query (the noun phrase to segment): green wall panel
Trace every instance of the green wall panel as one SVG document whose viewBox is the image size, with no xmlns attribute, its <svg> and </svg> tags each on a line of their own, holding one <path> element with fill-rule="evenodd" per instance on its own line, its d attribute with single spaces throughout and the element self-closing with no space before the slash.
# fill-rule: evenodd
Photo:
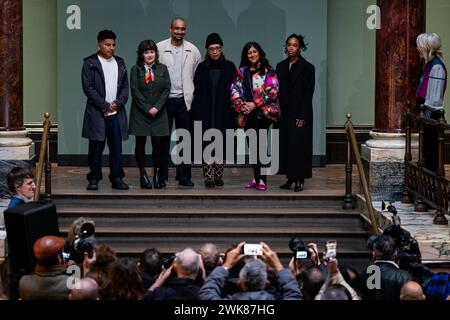
<svg viewBox="0 0 450 320">
<path fill-rule="evenodd" d="M 24 86 L 24 123 L 37 122 L 42 122 L 44 112 L 50 112 L 52 120 L 56 122 L 57 116 L 57 63 L 56 59 L 57 55 L 57 31 L 56 27 L 57 23 L 56 6 L 57 0 L 23 0 L 23 54 L 24 64 L 23 68 L 24 76 L 23 80 Z"/>
<path fill-rule="evenodd" d="M 347 113 L 352 113 L 354 124 L 374 124 L 375 78 L 375 42 L 376 30 L 369 30 L 366 23 L 369 16 L 366 12 L 367 6 L 377 2 L 372 0 L 328 0 L 328 84 L 327 125 L 341 125 L 345 123 Z"/>
</svg>

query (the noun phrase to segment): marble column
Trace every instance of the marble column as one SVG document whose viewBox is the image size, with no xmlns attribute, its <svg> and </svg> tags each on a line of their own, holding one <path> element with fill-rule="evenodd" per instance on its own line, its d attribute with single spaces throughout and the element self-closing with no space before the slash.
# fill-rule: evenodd
<svg viewBox="0 0 450 320">
<path fill-rule="evenodd" d="M 362 155 L 369 179 L 369 188 L 372 193 L 373 200 L 399 200 L 403 190 L 404 178 L 404 161 L 405 147 L 404 118 L 407 102 L 411 102 L 411 109 L 415 111 L 415 92 L 420 75 L 421 63 L 416 48 L 416 39 L 419 34 L 425 31 L 425 0 L 378 0 L 378 5 L 381 10 L 381 29 L 377 30 L 376 41 L 376 78 L 375 127 L 370 134 L 372 138 L 362 146 Z M 418 149 L 417 139 L 413 140 L 413 157 L 417 157 Z"/>
<path fill-rule="evenodd" d="M 0 0 L 0 191 L 2 197 L 8 197 L 8 189 L 6 188 L 5 177 L 12 167 L 17 166 L 29 166 L 34 164 L 34 145 L 31 139 L 27 137 L 28 132 L 23 124 L 23 55 L 22 0 Z"/>
</svg>

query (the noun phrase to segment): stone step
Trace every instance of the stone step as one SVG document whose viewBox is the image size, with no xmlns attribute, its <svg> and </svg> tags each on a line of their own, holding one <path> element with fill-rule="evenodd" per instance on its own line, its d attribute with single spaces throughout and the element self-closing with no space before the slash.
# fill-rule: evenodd
<svg viewBox="0 0 450 320">
<path fill-rule="evenodd" d="M 355 229 L 359 230 L 363 227 L 360 220 L 352 218 L 343 218 L 339 216 L 330 218 L 324 217 L 285 216 L 281 215 L 273 216 L 232 216 L 178 216 L 174 215 L 166 216 L 161 215 L 154 217 L 149 217 L 143 216 L 137 217 L 125 216 L 127 217 L 107 216 L 100 217 L 91 215 L 90 217 L 95 221 L 97 232 L 106 228 L 111 228 L 113 231 L 115 226 L 126 227 L 132 229 L 136 226 L 138 228 L 147 228 L 154 227 L 165 228 L 166 226 L 187 228 L 191 229 L 192 227 L 203 228 L 213 228 L 225 226 L 227 229 L 245 226 L 249 226 L 261 228 L 270 227 L 272 232 L 276 229 L 283 229 L 295 227 L 313 228 L 316 227 L 338 227 L 341 229 Z M 69 218 L 65 218 L 59 217 L 59 225 L 63 228 L 68 228 L 75 219 Z"/>
<path fill-rule="evenodd" d="M 120 238 L 103 235 L 96 235 L 97 242 L 111 245 L 119 252 L 129 253 L 133 252 L 137 253 L 141 252 L 146 248 L 154 247 L 163 252 L 168 253 L 180 251 L 184 248 L 189 247 L 197 249 L 206 242 L 211 242 L 218 246 L 221 251 L 224 251 L 243 241 L 250 243 L 260 243 L 261 241 L 267 243 L 270 247 L 278 252 L 290 253 L 289 244 L 291 237 L 285 235 L 280 237 L 272 235 L 244 235 L 246 236 L 226 234 L 219 238 L 212 238 L 207 235 L 199 235 L 195 236 L 191 235 L 182 238 L 168 235 L 163 237 L 128 237 Z M 332 239 L 337 241 L 338 252 L 356 252 L 364 253 L 369 251 L 365 245 L 366 239 L 359 238 L 339 237 L 335 235 L 326 239 Z M 307 243 L 313 242 L 317 244 L 320 252 L 325 251 L 325 240 L 321 238 L 303 234 L 291 235 L 300 237 Z"/>
<path fill-rule="evenodd" d="M 58 207 L 59 224 L 67 228 L 76 218 L 83 216 L 92 218 L 96 223 L 96 227 L 105 227 L 117 225 L 137 226 L 160 226 L 171 225 L 194 226 L 221 226 L 226 225 L 230 227 L 246 225 L 269 226 L 276 228 L 288 227 L 294 225 L 307 227 L 322 226 L 361 227 L 360 214 L 356 211 L 347 211 L 340 209 L 328 208 L 235 208 L 215 207 L 211 208 L 199 207 L 195 208 L 163 207 L 139 208 L 97 208 L 93 209 L 88 207 Z"/>
<path fill-rule="evenodd" d="M 190 247 L 196 250 L 203 244 L 207 242 L 212 242 L 217 245 L 221 252 L 225 252 L 238 243 L 244 240 L 248 243 L 258 243 L 262 241 L 266 243 L 275 251 L 286 267 L 293 253 L 289 248 L 290 237 L 284 236 L 279 238 L 273 235 L 264 235 L 260 234 L 252 235 L 247 234 L 244 239 L 241 234 L 230 234 L 206 235 L 176 237 L 174 236 L 159 236 L 154 238 L 131 236 L 127 238 L 121 238 L 99 235 L 97 236 L 98 244 L 105 243 L 110 245 L 115 249 L 119 256 L 125 256 L 135 258 L 139 258 L 141 253 L 148 248 L 157 248 L 165 258 L 187 247 Z M 371 260 L 371 252 L 367 249 L 365 236 L 361 238 L 349 237 L 341 237 L 334 235 L 329 237 L 326 235 L 315 235 L 298 234 L 295 236 L 301 236 L 306 243 L 313 242 L 317 242 L 320 254 L 325 251 L 325 239 L 332 239 L 337 240 L 337 248 L 339 261 L 347 263 L 361 270 L 369 264 Z"/>
<path fill-rule="evenodd" d="M 223 234 L 239 234 L 243 235 L 248 234 L 267 234 L 271 235 L 278 234 L 283 234 L 332 235 L 339 235 L 364 236 L 368 233 L 360 228 L 351 228 L 343 229 L 339 227 L 303 227 L 287 226 L 283 229 L 270 226 L 232 226 L 190 226 L 183 225 L 157 226 L 134 226 L 130 227 L 121 225 L 115 225 L 104 227 L 96 227 L 96 234 L 126 234 L 139 236 L 141 234 L 150 236 L 174 234 L 179 235 L 202 234 L 210 234 L 214 235 Z M 61 227 L 60 232 L 68 232 L 68 227 Z"/>
<path fill-rule="evenodd" d="M 356 210 L 344 210 L 338 207 L 282 207 L 276 206 L 259 208 L 251 207 L 240 207 L 216 206 L 212 207 L 194 206 L 190 207 L 182 206 L 159 206 L 155 205 L 148 207 L 140 206 L 132 207 L 118 206 L 116 204 L 104 207 L 98 206 L 94 208 L 86 203 L 85 204 L 73 204 L 57 206 L 58 215 L 67 217 L 79 215 L 100 217 L 103 216 L 142 216 L 169 215 L 190 216 L 194 215 L 205 216 L 230 215 L 234 217 L 242 215 L 260 216 L 273 215 L 303 216 L 318 217 L 323 217 L 338 216 L 348 218 L 352 218 L 359 217 L 360 213 Z"/>
<path fill-rule="evenodd" d="M 196 196 L 188 197 L 184 195 L 176 196 L 159 196 L 155 197 L 145 196 L 125 196 L 119 194 L 116 196 L 103 196 L 99 197 L 91 196 L 75 196 L 53 197 L 54 202 L 57 207 L 66 207 L 76 205 L 80 207 L 103 208 L 107 207 L 124 208 L 174 207 L 185 208 L 191 208 L 204 207 L 208 208 L 215 207 L 240 208 L 268 208 L 272 207 L 281 208 L 338 208 L 342 206 L 342 197 L 327 196 L 317 197 L 291 197 L 269 196 L 265 197 L 253 196 L 228 196 L 212 197 Z"/>
</svg>

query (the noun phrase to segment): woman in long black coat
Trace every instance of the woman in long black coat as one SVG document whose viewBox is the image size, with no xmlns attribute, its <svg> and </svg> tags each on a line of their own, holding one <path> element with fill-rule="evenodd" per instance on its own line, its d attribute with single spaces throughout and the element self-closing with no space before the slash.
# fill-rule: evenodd
<svg viewBox="0 0 450 320">
<path fill-rule="evenodd" d="M 194 78 L 194 97 L 191 110 L 193 121 L 202 121 L 203 134 L 207 129 L 217 129 L 222 132 L 224 144 L 226 143 L 225 138 L 226 129 L 233 129 L 233 110 L 231 110 L 230 89 L 232 83 L 237 74 L 237 69 L 233 63 L 225 59 L 223 52 L 223 41 L 217 33 L 212 33 L 207 38 L 205 48 L 208 50 L 204 61 L 198 65 Z M 223 179 L 224 160 L 215 158 L 217 159 L 203 159 L 203 167 L 205 179 L 205 186 L 209 188 L 217 186 L 224 186 Z M 223 156 L 225 159 L 225 152 Z"/>
<path fill-rule="evenodd" d="M 312 161 L 313 113 L 312 101 L 315 85 L 315 69 L 313 65 L 304 59 L 301 55 L 301 51 L 306 49 L 303 36 L 292 34 L 287 39 L 285 44 L 286 52 L 288 57 L 277 65 L 276 70 L 280 85 L 279 96 L 282 117 L 279 123 L 280 137 L 280 174 L 286 174 L 288 180 L 280 188 L 289 190 L 294 183 L 294 192 L 303 191 L 304 180 L 312 177 Z"/>
</svg>

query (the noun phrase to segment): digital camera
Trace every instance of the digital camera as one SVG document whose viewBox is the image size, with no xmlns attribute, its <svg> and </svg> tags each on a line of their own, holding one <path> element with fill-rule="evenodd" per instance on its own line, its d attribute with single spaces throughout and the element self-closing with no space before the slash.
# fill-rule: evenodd
<svg viewBox="0 0 450 320">
<path fill-rule="evenodd" d="M 176 253 L 172 255 L 163 260 L 163 265 L 164 269 L 169 269 L 172 265 L 175 259 L 178 255 L 178 253 Z"/>
<path fill-rule="evenodd" d="M 67 251 L 63 252 L 64 259 L 68 260 L 72 260 L 79 264 L 83 262 L 85 253 L 88 253 L 88 257 L 92 259 L 94 249 L 97 243 L 97 241 L 94 236 L 95 231 L 95 227 L 92 223 L 86 222 L 81 227 L 80 232 L 75 238 L 71 244 Z"/>
<path fill-rule="evenodd" d="M 292 238 L 289 243 L 289 247 L 294 254 L 294 257 L 299 260 L 309 259 L 311 258 L 311 254 L 304 242 L 301 238 Z"/>
</svg>

